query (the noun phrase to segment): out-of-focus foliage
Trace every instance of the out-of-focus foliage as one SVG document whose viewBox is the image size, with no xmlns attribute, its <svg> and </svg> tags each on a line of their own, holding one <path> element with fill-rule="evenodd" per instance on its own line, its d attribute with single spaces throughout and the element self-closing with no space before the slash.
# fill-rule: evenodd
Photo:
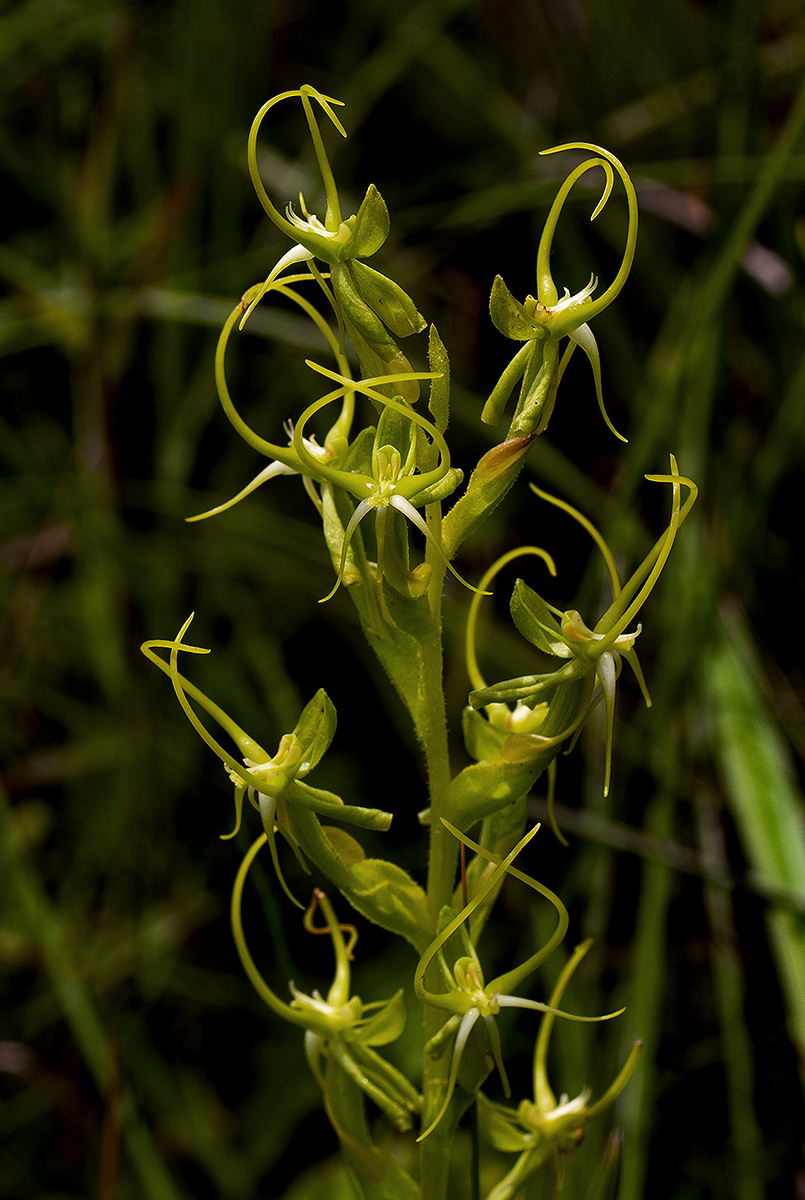
<svg viewBox="0 0 805 1200">
<path fill-rule="evenodd" d="M 258 468 L 217 409 L 211 369 L 216 330 L 244 288 L 264 275 L 281 250 L 248 185 L 244 140 L 253 114 L 269 94 L 308 81 L 346 101 L 350 139 L 338 148 L 340 179 L 352 179 L 357 199 L 375 181 L 391 208 L 393 236 L 381 255 L 446 341 L 460 392 L 452 423 L 455 462 L 486 436 L 479 411 L 509 352 L 485 312 L 497 271 L 517 296 L 532 290 L 535 238 L 563 167 L 537 151 L 572 138 L 606 145 L 626 163 L 638 187 L 642 228 L 630 284 L 597 324 L 609 413 L 632 440 L 622 457 L 602 429 L 583 362 L 577 364 L 579 407 L 558 412 L 532 463 L 535 478 L 595 518 L 628 567 L 639 560 L 663 514 L 647 510 L 643 528 L 626 520 L 643 473 L 665 469 L 671 450 L 702 492 L 665 581 L 647 609 L 640 647 L 655 705 L 645 714 L 633 692 L 608 800 L 599 797 L 604 723 L 586 739 L 590 770 L 559 772 L 563 822 L 579 853 L 557 855 L 547 838 L 539 876 L 564 895 L 578 934 L 597 938 L 579 982 L 588 1012 L 628 1005 L 623 1040 L 644 1036 L 643 1067 L 619 1103 L 626 1144 L 621 1200 L 792 1197 L 801 1163 L 805 1034 L 805 867 L 799 771 L 805 746 L 798 545 L 805 442 L 804 306 L 805 30 L 794 0 L 625 3 L 600 0 L 346 0 L 332 2 L 22 0 L 0 6 L 0 143 L 4 228 L 0 259 L 0 476 L 1 713 L 0 888 L 0 1198 L 233 1199 L 282 1196 L 302 1163 L 331 1154 L 299 1045 L 265 1020 L 238 969 L 224 910 L 237 858 L 215 835 L 228 830 L 230 787 L 181 717 L 171 692 L 136 653 L 143 637 L 172 637 L 191 607 L 217 653 L 198 665 L 200 685 L 269 744 L 292 725 L 303 702 L 347 661 L 356 693 L 335 697 L 341 720 L 332 756 L 340 794 L 396 810 L 414 872 L 418 775 L 405 726 L 389 732 L 374 715 L 386 685 L 360 653 L 347 601 L 316 607 L 332 580 L 323 545 L 294 488 L 280 479 L 222 518 L 187 527 L 182 520 L 233 494 Z M 252 424 L 272 438 L 315 386 L 295 363 L 317 339 L 292 311 L 257 314 L 233 372 Z M 475 577 L 508 545 L 537 540 L 557 556 L 556 604 L 599 600 L 584 538 L 522 488 L 460 566 Z M 593 192 L 564 216 L 553 271 L 573 292 L 617 262 L 624 227 L 614 204 L 590 227 Z M 299 125 L 284 115 L 265 138 L 263 170 L 278 198 L 309 190 L 310 161 L 296 162 Z M 554 1046 L 577 1090 L 610 1078 L 623 1046 L 590 1072 L 587 1027 L 556 1028 Z M 296 970 L 327 977 L 318 946 L 291 960 L 265 879 L 266 959 L 283 982 Z M 350 753 L 360 740 L 401 763 L 394 797 L 371 796 L 371 760 Z M 498 678 L 524 673 L 523 645 L 502 616 L 491 638 Z M 341 1196 L 330 1164 L 292 1186 L 292 1200 Z M 468 685 L 457 668 L 449 678 L 455 724 Z M 372 970 L 381 996 L 389 953 L 378 939 Z M 458 640 L 467 602 L 456 594 L 451 611 Z"/>
</svg>

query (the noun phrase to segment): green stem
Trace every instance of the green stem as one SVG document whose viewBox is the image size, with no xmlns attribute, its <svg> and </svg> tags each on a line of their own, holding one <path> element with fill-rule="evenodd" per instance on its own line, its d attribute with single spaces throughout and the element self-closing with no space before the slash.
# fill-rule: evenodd
<svg viewBox="0 0 805 1200">
<path fill-rule="evenodd" d="M 428 910 L 432 933 L 435 934 L 440 909 L 452 898 L 459 845 L 443 825 L 440 817 L 447 816 L 445 800 L 452 778 L 447 735 L 447 720 L 443 681 L 442 601 L 445 570 L 443 562 L 429 544 L 427 554 L 432 570 L 428 596 L 430 611 L 429 635 L 420 642 L 420 710 L 428 714 L 423 741 L 427 768 L 431 817 L 427 888 Z M 449 1143 L 453 1133 L 451 1122 L 445 1118 L 420 1145 L 420 1186 L 423 1200 L 444 1200 L 447 1195 L 450 1159 Z M 449 1061 L 449 1045 L 444 1054 L 437 1056 L 424 1055 L 422 1090 L 425 1101 L 423 1119 L 432 1110 L 431 1105 L 441 1103 Z M 424 1036 L 426 1042 L 438 1032 L 444 1022 L 445 1014 L 432 1006 L 424 1006 Z M 441 544 L 441 505 L 427 505 L 426 516 L 436 544 Z"/>
<path fill-rule="evenodd" d="M 425 751 L 429 785 L 431 820 L 427 886 L 428 910 L 433 934 L 442 907 L 450 902 L 452 896 L 459 845 L 442 824 L 441 817 L 450 815 L 446 812 L 445 799 L 451 776 L 447 739 L 445 704 L 442 686 L 442 651 L 441 638 L 435 636 L 422 645 L 421 676 L 424 702 L 430 717 L 428 724 Z"/>
<path fill-rule="evenodd" d="M 428 634 L 420 643 L 420 710 L 428 715 L 423 730 L 431 815 L 427 890 L 429 914 L 434 935 L 440 910 L 452 897 L 458 851 L 458 844 L 444 827 L 440 817 L 450 817 L 444 805 L 452 777 L 447 734 L 447 718 L 443 684 L 442 605 L 445 567 L 442 555 L 436 553 L 436 547 L 441 545 L 441 505 L 435 504 L 426 507 L 427 523 L 434 538 L 427 544 L 426 559 L 432 569 L 428 592 L 430 618 Z"/>
</svg>

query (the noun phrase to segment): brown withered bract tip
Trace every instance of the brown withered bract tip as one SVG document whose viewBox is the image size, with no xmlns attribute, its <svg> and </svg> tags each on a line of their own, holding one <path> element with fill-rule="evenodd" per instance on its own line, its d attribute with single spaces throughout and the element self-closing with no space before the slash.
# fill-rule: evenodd
<svg viewBox="0 0 805 1200">
<path fill-rule="evenodd" d="M 535 438 L 535 433 L 522 437 L 509 439 L 486 452 L 479 461 L 476 468 L 476 473 L 488 479 L 494 479 L 520 460 L 525 454 Z"/>
</svg>

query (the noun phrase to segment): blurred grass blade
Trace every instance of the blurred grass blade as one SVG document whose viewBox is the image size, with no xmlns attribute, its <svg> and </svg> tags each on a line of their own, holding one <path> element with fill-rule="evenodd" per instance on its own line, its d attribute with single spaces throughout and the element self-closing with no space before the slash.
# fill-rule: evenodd
<svg viewBox="0 0 805 1200">
<path fill-rule="evenodd" d="M 11 807 L 4 792 L 0 789 L 0 865 L 9 891 L 14 895 L 28 934 L 38 949 L 51 986 L 58 999 L 65 1020 L 101 1095 L 105 1094 L 114 1074 L 108 1039 L 100 1016 L 75 966 L 59 915 L 27 858 Z M 138 1176 L 145 1200 L 184 1200 L 185 1193 L 177 1189 L 149 1130 L 138 1118 L 130 1096 L 124 1100 L 122 1133 L 134 1173 Z"/>
<path fill-rule="evenodd" d="M 710 955 L 720 1029 L 719 1034 L 727 1086 L 727 1099 L 731 1132 L 730 1185 L 735 1200 L 763 1200 L 765 1190 L 762 1166 L 762 1137 L 754 1107 L 755 1078 L 751 1033 L 747 1027 L 745 1011 L 745 977 L 739 951 L 730 887 L 707 881 L 702 887 L 710 928 Z M 710 788 L 701 787 L 696 796 L 698 836 L 703 858 L 713 875 L 728 876 L 729 866 L 726 842 L 718 799 Z"/>
<path fill-rule="evenodd" d="M 606 1142 L 604 1152 L 592 1178 L 590 1185 L 585 1196 L 585 1200 L 614 1200 L 618 1193 L 623 1147 L 623 1136 L 621 1130 L 613 1130 Z"/>
<path fill-rule="evenodd" d="M 643 867 L 639 897 L 636 904 L 637 924 L 631 950 L 630 983 L 625 999 L 631 1026 L 643 1040 L 644 1051 L 639 1069 L 618 1101 L 617 1118 L 623 1129 L 628 1152 L 623 1157 L 619 1200 L 643 1200 L 651 1152 L 651 1143 L 658 1075 L 657 1059 L 662 1035 L 663 1010 L 666 999 L 665 982 L 668 912 L 672 895 L 673 872 L 659 863 L 647 862 Z M 676 810 L 673 792 L 661 790 L 653 797 L 646 811 L 644 830 L 660 839 L 669 839 L 673 835 Z M 669 746 L 667 752 L 671 761 L 676 748 Z"/>
<path fill-rule="evenodd" d="M 805 833 L 803 797 L 795 782 L 782 737 L 769 715 L 758 680 L 758 668 L 748 637 L 734 624 L 725 627 L 724 634 L 712 653 L 707 676 L 717 743 L 717 756 L 727 794 L 749 864 L 765 883 L 783 887 L 805 898 Z M 769 914 L 770 931 L 789 1019 L 790 1032 L 799 1047 L 801 1057 L 805 1055 L 805 926 L 800 918 L 773 908 Z"/>
</svg>

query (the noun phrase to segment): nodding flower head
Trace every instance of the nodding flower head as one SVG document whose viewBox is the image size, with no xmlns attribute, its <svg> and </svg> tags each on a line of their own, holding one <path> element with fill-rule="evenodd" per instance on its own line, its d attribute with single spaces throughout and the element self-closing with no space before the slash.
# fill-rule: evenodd
<svg viewBox="0 0 805 1200">
<path fill-rule="evenodd" d="M 591 362 L 599 406 L 607 426 L 620 440 L 626 440 L 613 426 L 604 406 L 598 348 L 588 322 L 615 299 L 629 275 L 634 257 L 637 232 L 637 206 L 634 188 L 621 162 L 608 151 L 591 143 L 573 142 L 540 152 L 546 155 L 568 150 L 590 151 L 595 155 L 579 164 L 564 181 L 548 215 L 540 241 L 537 259 L 537 297 L 529 295 L 522 304 L 515 299 L 500 276 L 495 278 L 490 299 L 490 314 L 497 329 L 506 337 L 524 343 L 502 375 L 483 410 L 482 419 L 488 424 L 497 424 L 515 383 L 523 381 L 509 437 L 543 432 L 550 420 L 559 381 L 576 346 L 580 346 Z M 559 215 L 576 181 L 592 167 L 602 167 L 605 177 L 604 192 L 590 219 L 600 214 L 612 191 L 616 172 L 624 185 L 628 209 L 628 226 L 623 258 L 612 284 L 596 297 L 598 281 L 594 274 L 583 288 L 573 295 L 567 287 L 561 299 L 550 270 L 552 243 Z M 564 336 L 570 340 L 560 361 L 557 347 Z"/>
<path fill-rule="evenodd" d="M 545 674 L 522 676 L 497 685 L 476 687 L 470 696 L 470 705 L 476 709 L 492 706 L 490 720 L 500 721 L 500 704 L 513 702 L 533 708 L 545 704 L 538 731 L 530 736 L 556 746 L 579 730 L 599 699 L 604 699 L 606 714 L 606 759 L 604 785 L 605 796 L 610 787 L 615 691 L 623 660 L 628 662 L 636 676 L 647 704 L 650 700 L 634 645 L 642 627 L 632 624 L 664 568 L 680 526 L 696 499 L 696 484 L 679 474 L 674 455 L 670 457 L 670 474 L 645 476 L 648 480 L 672 485 L 672 510 L 668 527 L 626 584 L 622 586 L 612 554 L 598 530 L 574 508 L 531 485 L 536 495 L 568 512 L 590 533 L 603 555 L 613 591 L 613 602 L 592 628 L 576 610 L 563 611 L 549 604 L 518 579 L 511 600 L 512 619 L 520 632 L 539 652 L 564 661 L 563 665 Z M 480 680 L 472 644 L 474 679 Z M 682 504 L 682 487 L 689 489 L 687 499 Z M 530 552 L 545 555 L 534 547 Z"/>
</svg>

